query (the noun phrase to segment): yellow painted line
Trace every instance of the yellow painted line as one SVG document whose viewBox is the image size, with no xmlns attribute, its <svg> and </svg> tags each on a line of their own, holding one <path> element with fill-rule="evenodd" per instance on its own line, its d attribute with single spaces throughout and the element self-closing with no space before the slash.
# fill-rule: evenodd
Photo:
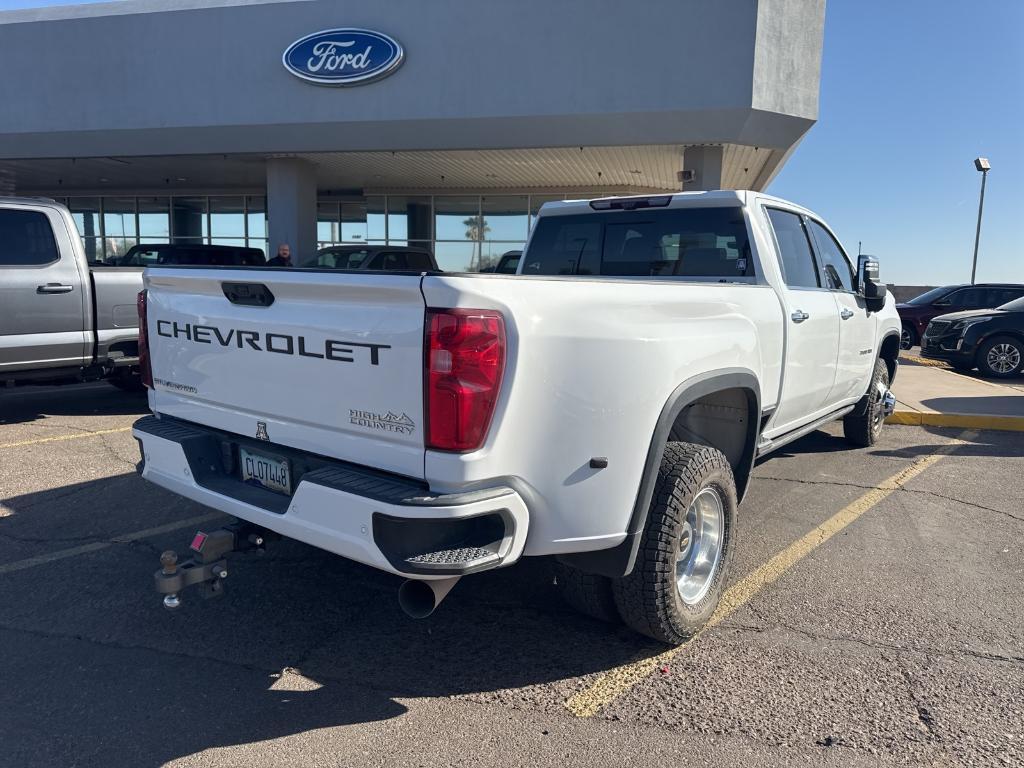
<svg viewBox="0 0 1024 768">
<path fill-rule="evenodd" d="M 889 424 L 920 426 L 947 427 L 980 430 L 1015 431 L 1024 431 L 1024 417 L 1012 416 L 990 415 L 957 414 L 911 411 L 897 411 L 885 420 Z"/>
<path fill-rule="evenodd" d="M 21 447 L 25 446 L 87 438 L 130 431 L 133 427 L 129 426 L 127 427 L 99 430 L 91 432 L 78 433 L 9 443 L 0 444 L 0 449 Z"/>
<path fill-rule="evenodd" d="M 563 705 L 577 717 L 590 717 L 596 715 L 606 706 L 673 658 L 708 630 L 723 622 L 748 602 L 759 592 L 776 581 L 805 557 L 913 478 L 919 475 L 963 442 L 975 438 L 976 434 L 967 432 L 954 442 L 941 446 L 932 454 L 915 460 L 911 465 L 867 492 L 772 558 L 725 592 L 714 615 L 696 636 L 683 645 L 672 648 L 656 656 L 637 660 L 604 673 L 587 688 L 573 695 Z"/>
<path fill-rule="evenodd" d="M 37 556 L 5 564 L 0 564 L 0 575 L 23 570 L 56 561 L 104 549 L 117 544 L 127 543 L 161 534 L 191 527 L 222 517 L 222 513 L 217 512 L 202 515 L 171 523 L 113 537 L 109 540 L 90 543 Z"/>
</svg>

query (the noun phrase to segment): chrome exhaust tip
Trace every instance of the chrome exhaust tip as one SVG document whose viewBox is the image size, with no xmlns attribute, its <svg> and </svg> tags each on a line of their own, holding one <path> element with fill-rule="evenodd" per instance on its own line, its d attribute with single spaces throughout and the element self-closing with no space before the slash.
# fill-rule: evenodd
<svg viewBox="0 0 1024 768">
<path fill-rule="evenodd" d="M 398 593 L 399 605 L 406 614 L 412 618 L 421 619 L 430 616 L 458 581 L 460 576 L 437 580 L 420 580 L 410 579 L 403 582 Z"/>
</svg>

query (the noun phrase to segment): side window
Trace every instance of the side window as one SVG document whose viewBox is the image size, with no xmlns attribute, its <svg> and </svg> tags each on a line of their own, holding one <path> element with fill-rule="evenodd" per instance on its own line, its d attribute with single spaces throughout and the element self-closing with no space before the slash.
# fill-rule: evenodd
<svg viewBox="0 0 1024 768">
<path fill-rule="evenodd" d="M 429 255 L 427 253 L 415 251 L 411 251 L 406 253 L 408 263 L 407 268 L 422 271 L 431 271 L 433 268 Z"/>
<path fill-rule="evenodd" d="M 994 308 L 1019 298 L 1024 295 L 1024 291 L 1017 290 L 1009 288 L 991 288 L 987 290 L 986 302 L 983 308 Z"/>
<path fill-rule="evenodd" d="M 834 290 L 853 291 L 855 282 L 855 275 L 841 248 L 832 235 L 819 223 L 811 218 L 810 225 L 817 247 L 818 252 L 829 288 Z"/>
<path fill-rule="evenodd" d="M 954 292 L 950 294 L 941 302 L 943 306 L 947 301 L 949 307 L 957 309 L 965 309 L 980 308 L 984 305 L 985 289 L 977 288 L 965 288 Z"/>
<path fill-rule="evenodd" d="M 59 259 L 59 253 L 48 218 L 44 213 L 37 211 L 7 209 L 0 211 L 0 266 L 35 266 L 53 263 Z"/>
<path fill-rule="evenodd" d="M 386 270 L 404 270 L 408 269 L 408 262 L 403 252 L 389 252 L 383 254 L 382 262 L 376 268 Z"/>
<path fill-rule="evenodd" d="M 805 287 L 816 288 L 821 286 L 808 236 L 800 216 L 792 212 L 768 208 L 767 213 L 775 234 L 782 262 L 783 275 L 787 285 L 791 287 Z"/>
</svg>

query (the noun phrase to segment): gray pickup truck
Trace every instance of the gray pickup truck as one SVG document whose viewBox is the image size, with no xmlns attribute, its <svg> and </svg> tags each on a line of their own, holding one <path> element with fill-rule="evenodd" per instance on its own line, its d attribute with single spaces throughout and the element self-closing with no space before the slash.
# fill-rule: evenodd
<svg viewBox="0 0 1024 768">
<path fill-rule="evenodd" d="M 142 286 L 142 268 L 89 265 L 72 215 L 64 205 L 44 198 L 0 198 L 0 385 L 106 379 L 123 389 L 139 389 L 137 295 Z"/>
</svg>

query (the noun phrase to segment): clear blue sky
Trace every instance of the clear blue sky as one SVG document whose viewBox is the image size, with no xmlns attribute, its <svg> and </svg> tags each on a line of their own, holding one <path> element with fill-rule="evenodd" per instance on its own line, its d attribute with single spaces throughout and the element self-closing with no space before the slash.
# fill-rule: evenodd
<svg viewBox="0 0 1024 768">
<path fill-rule="evenodd" d="M 827 219 L 849 250 L 855 253 L 860 240 L 865 251 L 881 258 L 884 280 L 902 284 L 939 284 L 969 280 L 980 180 L 972 161 L 977 155 L 989 157 L 993 167 L 988 180 L 978 271 L 978 280 L 1024 282 L 1024 237 L 1020 233 L 1024 212 L 1024 0 L 830 0 L 827 5 L 819 119 L 768 190 L 810 207 Z M 68 0 L 0 0 L 0 9 L 66 4 Z"/>
<path fill-rule="evenodd" d="M 1023 0 L 831 0 L 827 3 L 819 118 L 770 187 L 769 192 L 806 205 L 824 216 L 850 251 L 862 240 L 864 252 L 879 256 L 886 282 L 933 285 L 969 281 L 981 176 L 974 168 L 973 159 L 982 155 L 990 159 L 977 280 L 1024 282 L 1024 9 Z"/>
</svg>

